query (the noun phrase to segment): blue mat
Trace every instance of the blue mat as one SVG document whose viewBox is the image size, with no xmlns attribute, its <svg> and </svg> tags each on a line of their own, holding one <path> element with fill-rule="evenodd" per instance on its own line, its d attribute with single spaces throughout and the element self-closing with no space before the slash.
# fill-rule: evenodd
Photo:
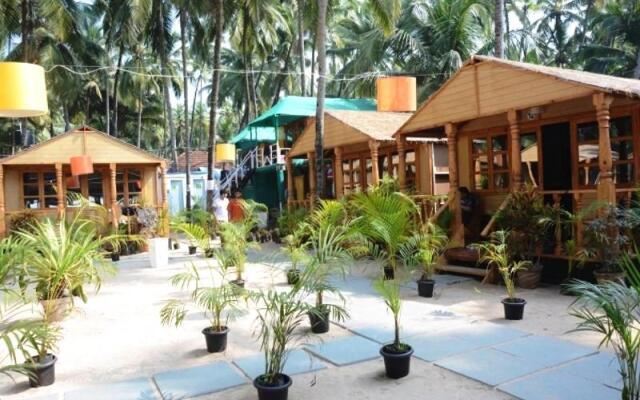
<svg viewBox="0 0 640 400">
<path fill-rule="evenodd" d="M 380 344 L 358 336 L 350 336 L 348 337 L 334 340 L 314 345 L 308 346 L 308 350 L 322 358 L 329 361 L 334 364 L 339 366 L 352 364 L 377 358 L 379 356 Z"/>
<path fill-rule="evenodd" d="M 535 364 L 543 367 L 547 367 L 560 364 L 575 359 L 596 353 L 596 350 L 578 345 L 554 338 L 541 336 L 530 336 L 521 339 L 495 346 L 493 347 L 500 351 L 508 353 L 521 359 L 528 364 Z"/>
<path fill-rule="evenodd" d="M 601 353 L 596 355 L 587 357 L 576 361 L 561 367 L 558 370 L 568 374 L 574 375 L 613 387 L 620 390 L 622 389 L 622 383 L 620 375 L 618 371 L 619 367 L 617 359 L 613 354 L 605 353 Z"/>
<path fill-rule="evenodd" d="M 66 400 L 121 400 L 156 400 L 157 398 L 148 378 L 139 378 L 118 382 L 91 386 L 65 393 L 64 398 Z"/>
<path fill-rule="evenodd" d="M 621 395 L 620 392 L 595 382 L 556 370 L 551 370 L 499 386 L 498 389 L 504 392 L 524 400 L 619 400 Z"/>
<path fill-rule="evenodd" d="M 415 356 L 426 361 L 434 361 L 457 354 L 497 344 L 506 342 L 526 336 L 526 332 L 492 323 L 470 323 L 470 324 L 452 329 L 423 335 L 412 336 L 407 340 L 415 349 Z"/>
<path fill-rule="evenodd" d="M 161 392 L 162 396 L 166 399 L 177 399 L 185 397 L 192 397 L 215 392 L 247 383 L 246 379 L 233 369 L 230 365 L 225 362 L 215 362 L 215 363 L 202 366 L 166 372 L 154 375 L 154 378 Z"/>
<path fill-rule="evenodd" d="M 518 357 L 492 349 L 483 349 L 443 359 L 435 363 L 437 365 L 472 379 L 494 386 L 531 373 L 539 369 L 539 366 L 524 362 Z"/>
<path fill-rule="evenodd" d="M 326 365 L 300 348 L 291 351 L 285 365 L 284 372 L 289 375 L 293 375 L 321 370 L 326 368 Z M 265 364 L 264 355 L 262 354 L 255 354 L 257 355 L 242 358 L 234 361 L 234 362 L 245 374 L 253 379 L 264 373 Z"/>
</svg>

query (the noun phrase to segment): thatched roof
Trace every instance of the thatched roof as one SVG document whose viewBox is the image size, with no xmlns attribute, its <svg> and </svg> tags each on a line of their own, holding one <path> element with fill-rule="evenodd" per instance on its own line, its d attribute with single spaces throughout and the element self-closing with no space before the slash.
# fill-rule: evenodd
<svg viewBox="0 0 640 400">
<path fill-rule="evenodd" d="M 326 111 L 325 115 L 328 115 L 366 135 L 373 139 L 383 141 L 394 141 L 393 134 L 411 117 L 410 113 L 389 112 L 367 111 L 334 110 Z"/>
<path fill-rule="evenodd" d="M 587 85 L 604 92 L 623 95 L 630 97 L 640 98 L 640 80 L 612 76 L 583 71 L 546 66 L 503 59 L 487 56 L 476 55 L 468 62 L 491 62 L 506 65 L 512 67 L 553 77 L 570 82 Z"/>
<path fill-rule="evenodd" d="M 416 113 L 398 130 L 399 134 L 419 133 L 440 138 L 443 134 L 440 128 L 447 123 L 458 123 L 505 113 L 510 109 L 523 110 L 528 108 L 581 98 L 586 98 L 597 92 L 607 93 L 615 96 L 636 99 L 640 99 L 640 80 L 623 78 L 581 71 L 538 65 L 484 56 L 472 56 L 457 73 L 448 80 L 422 104 Z"/>
</svg>

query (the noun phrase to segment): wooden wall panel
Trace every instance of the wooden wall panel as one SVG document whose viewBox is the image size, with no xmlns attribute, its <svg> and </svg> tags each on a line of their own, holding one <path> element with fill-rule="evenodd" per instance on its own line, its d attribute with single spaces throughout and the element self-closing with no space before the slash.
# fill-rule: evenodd
<svg viewBox="0 0 640 400">
<path fill-rule="evenodd" d="M 459 187 L 466 186 L 469 190 L 473 191 L 472 185 L 470 179 L 470 161 L 468 156 L 469 152 L 470 141 L 468 136 L 464 135 L 460 135 L 457 142 L 458 148 L 458 167 Z"/>
<path fill-rule="evenodd" d="M 17 170 L 5 167 L 4 174 L 5 205 L 6 212 L 18 211 L 22 209 L 22 205 L 20 203 L 20 197 L 22 192 L 20 174 Z"/>
</svg>

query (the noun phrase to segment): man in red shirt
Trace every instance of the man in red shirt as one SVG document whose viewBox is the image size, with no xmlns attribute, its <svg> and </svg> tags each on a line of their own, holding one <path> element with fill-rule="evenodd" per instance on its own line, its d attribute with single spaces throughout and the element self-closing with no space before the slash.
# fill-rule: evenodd
<svg viewBox="0 0 640 400">
<path fill-rule="evenodd" d="M 240 191 L 236 191 L 233 198 L 229 201 L 228 207 L 229 221 L 232 222 L 239 222 L 243 220 L 244 216 L 244 209 L 242 204 L 241 193 Z"/>
</svg>

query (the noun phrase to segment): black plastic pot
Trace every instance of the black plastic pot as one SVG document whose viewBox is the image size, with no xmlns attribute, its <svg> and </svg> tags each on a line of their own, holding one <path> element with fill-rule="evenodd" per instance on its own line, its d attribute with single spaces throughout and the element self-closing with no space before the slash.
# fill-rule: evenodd
<svg viewBox="0 0 640 400">
<path fill-rule="evenodd" d="M 229 331 L 227 327 L 222 327 L 225 328 L 221 331 L 214 331 L 210 326 L 202 330 L 202 332 L 205 337 L 207 349 L 208 352 L 213 353 L 222 352 L 226 350 L 227 344 L 227 335 Z"/>
<path fill-rule="evenodd" d="M 435 284 L 435 281 L 430 279 L 426 279 L 426 280 L 421 279 L 417 281 L 418 289 L 418 294 L 420 297 L 424 297 L 429 298 L 433 297 L 433 292 Z"/>
<path fill-rule="evenodd" d="M 111 255 L 111 260 L 114 262 L 116 262 L 120 260 L 120 254 L 117 252 L 112 252 Z"/>
<path fill-rule="evenodd" d="M 410 365 L 411 357 L 414 351 L 411 346 L 405 345 L 407 350 L 403 352 L 399 352 L 394 349 L 392 344 L 383 346 L 380 350 L 380 353 L 384 359 L 386 376 L 393 379 L 398 379 L 407 376 L 410 371 Z"/>
<path fill-rule="evenodd" d="M 389 266 L 385 266 L 384 269 L 384 280 L 393 280 L 395 277 L 395 272 L 393 268 Z"/>
<path fill-rule="evenodd" d="M 32 387 L 49 386 L 55 382 L 55 364 L 57 360 L 56 356 L 52 354 L 47 354 L 42 362 L 37 355 L 33 357 L 32 356 L 33 364 L 28 364 L 28 369 L 32 374 L 29 378 L 30 386 Z"/>
<path fill-rule="evenodd" d="M 298 283 L 300 279 L 300 271 L 297 269 L 289 269 L 287 272 L 287 283 L 291 285 L 294 285 Z"/>
<path fill-rule="evenodd" d="M 241 288 L 244 288 L 245 284 L 245 281 L 242 279 L 234 279 L 236 280 L 232 280 L 229 282 Z"/>
<path fill-rule="evenodd" d="M 180 246 L 180 243 L 178 241 L 174 241 L 173 244 L 173 250 L 179 250 Z"/>
<path fill-rule="evenodd" d="M 330 328 L 330 322 L 329 315 L 330 313 L 328 309 L 320 310 L 315 309 L 315 312 L 309 312 L 308 314 L 310 322 L 312 332 L 318 334 L 327 333 Z"/>
<path fill-rule="evenodd" d="M 278 374 L 278 383 L 275 385 L 268 385 L 264 383 L 263 375 L 257 377 L 253 382 L 254 386 L 258 392 L 258 400 L 287 400 L 289 387 L 292 385 L 292 378 L 285 374 Z"/>
<path fill-rule="evenodd" d="M 519 320 L 523 319 L 524 308 L 526 304 L 526 300 L 519 298 L 506 298 L 501 301 L 504 307 L 504 311 L 505 319 L 510 320 Z"/>
<path fill-rule="evenodd" d="M 197 246 L 188 246 L 188 251 L 189 255 L 193 255 L 196 254 L 197 248 Z"/>
<path fill-rule="evenodd" d="M 208 258 L 213 258 L 214 256 L 214 250 L 212 249 L 206 249 L 205 252 L 205 257 Z"/>
</svg>

